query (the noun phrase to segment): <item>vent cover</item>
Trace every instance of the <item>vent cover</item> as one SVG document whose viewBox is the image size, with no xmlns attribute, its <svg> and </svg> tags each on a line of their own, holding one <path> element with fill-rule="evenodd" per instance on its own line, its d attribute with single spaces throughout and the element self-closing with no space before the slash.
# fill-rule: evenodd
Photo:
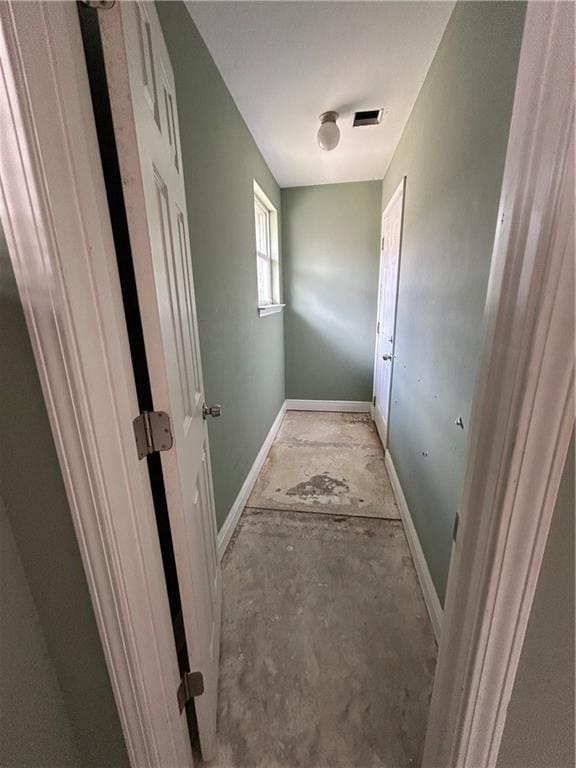
<svg viewBox="0 0 576 768">
<path fill-rule="evenodd" d="M 382 108 L 378 109 L 359 111 L 355 112 L 353 126 L 355 127 L 371 125 L 376 125 L 381 122 L 382 112 Z"/>
</svg>

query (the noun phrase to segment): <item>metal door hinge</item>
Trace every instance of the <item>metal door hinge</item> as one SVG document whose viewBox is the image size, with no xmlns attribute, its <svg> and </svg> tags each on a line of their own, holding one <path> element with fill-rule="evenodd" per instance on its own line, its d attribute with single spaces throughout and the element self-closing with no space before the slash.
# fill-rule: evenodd
<svg viewBox="0 0 576 768">
<path fill-rule="evenodd" d="M 183 711 L 187 703 L 193 698 L 202 695 L 204 692 L 204 684 L 202 672 L 185 672 L 177 689 L 177 697 L 180 713 Z"/>
<path fill-rule="evenodd" d="M 376 403 L 376 397 L 374 394 L 373 399 L 373 404 L 375 407 Z"/>
<path fill-rule="evenodd" d="M 456 514 L 453 530 L 453 539 L 454 543 L 456 541 L 459 524 L 459 514 Z"/>
<path fill-rule="evenodd" d="M 173 444 L 173 439 L 169 415 L 161 411 L 144 411 L 134 419 L 133 424 L 134 431 L 139 460 L 154 452 L 170 450 Z"/>
<path fill-rule="evenodd" d="M 377 331 L 376 331 L 378 335 L 380 332 L 380 322 L 377 322 Z"/>
</svg>

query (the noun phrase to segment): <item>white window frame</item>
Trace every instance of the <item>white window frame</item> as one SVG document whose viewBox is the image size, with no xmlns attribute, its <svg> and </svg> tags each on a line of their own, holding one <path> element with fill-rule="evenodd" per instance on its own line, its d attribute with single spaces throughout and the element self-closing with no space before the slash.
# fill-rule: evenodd
<svg viewBox="0 0 576 768">
<path fill-rule="evenodd" d="M 258 298 L 257 309 L 260 317 L 281 312 L 285 305 L 281 303 L 280 294 L 280 269 L 278 235 L 278 215 L 276 209 L 255 179 L 253 182 L 254 200 L 255 244 L 257 267 L 257 284 Z M 258 210 L 266 216 L 266 252 L 259 251 L 257 245 L 258 241 L 257 232 L 257 216 Z M 269 301 L 260 295 L 260 260 L 269 262 Z"/>
</svg>

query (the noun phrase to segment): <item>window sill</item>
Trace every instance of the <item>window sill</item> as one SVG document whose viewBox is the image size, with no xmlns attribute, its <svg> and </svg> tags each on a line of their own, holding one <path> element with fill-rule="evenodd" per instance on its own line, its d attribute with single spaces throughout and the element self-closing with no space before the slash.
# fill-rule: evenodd
<svg viewBox="0 0 576 768">
<path fill-rule="evenodd" d="M 287 304 L 273 304 L 269 305 L 258 306 L 258 313 L 260 317 L 262 317 L 273 314 L 281 312 L 286 305 Z"/>
</svg>

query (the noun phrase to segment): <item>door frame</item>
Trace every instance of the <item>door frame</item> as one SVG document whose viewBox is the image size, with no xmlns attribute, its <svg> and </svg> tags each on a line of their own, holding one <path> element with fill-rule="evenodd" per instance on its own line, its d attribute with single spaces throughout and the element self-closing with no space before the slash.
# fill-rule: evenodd
<svg viewBox="0 0 576 768">
<path fill-rule="evenodd" d="M 381 305 L 381 295 L 383 272 L 383 252 L 382 245 L 384 234 L 384 219 L 399 196 L 402 196 L 401 223 L 398 253 L 398 267 L 396 281 L 396 288 L 394 314 L 394 328 L 396 328 L 398 303 L 398 294 L 404 223 L 406 187 L 406 176 L 404 175 L 385 207 L 381 215 L 380 246 L 377 310 L 376 317 L 377 322 L 375 342 L 374 363 L 373 392 L 371 410 L 372 419 L 377 425 L 375 405 L 379 339 L 379 328 Z M 394 367 L 394 357 L 396 345 L 396 337 L 394 332 L 390 377 L 390 385 L 388 395 L 388 417 L 390 413 L 390 405 Z M 388 418 L 383 437 L 377 429 L 385 451 L 388 442 L 389 422 Z"/>
<path fill-rule="evenodd" d="M 148 476 L 135 451 L 131 421 L 138 412 L 133 373 L 76 8 L 72 3 L 13 2 L 0 4 L 0 103 L 9 106 L 0 116 L 5 144 L 0 156 L 0 210 L 46 402 L 114 694 L 132 766 L 193 766 L 187 730 L 178 712 L 175 692 L 178 674 Z M 550 3 L 528 4 L 485 315 L 485 339 L 473 405 L 471 437 L 459 531 L 452 557 L 442 635 L 423 766 L 492 768 L 496 762 L 500 740 L 573 423 L 574 358 L 565 351 L 574 341 L 573 311 L 572 210 L 559 204 L 562 192 L 559 169 L 567 169 L 573 104 L 569 7 Z"/>
<path fill-rule="evenodd" d="M 3 146 L 0 155 L 0 214 L 28 327 L 108 671 L 130 762 L 133 768 L 192 768 L 194 764 L 185 714 L 180 716 L 177 699 L 179 673 L 147 465 L 137 457 L 132 422 L 139 411 L 112 234 L 76 3 L 16 2 L 0 3 L 0 94 Z"/>
</svg>

